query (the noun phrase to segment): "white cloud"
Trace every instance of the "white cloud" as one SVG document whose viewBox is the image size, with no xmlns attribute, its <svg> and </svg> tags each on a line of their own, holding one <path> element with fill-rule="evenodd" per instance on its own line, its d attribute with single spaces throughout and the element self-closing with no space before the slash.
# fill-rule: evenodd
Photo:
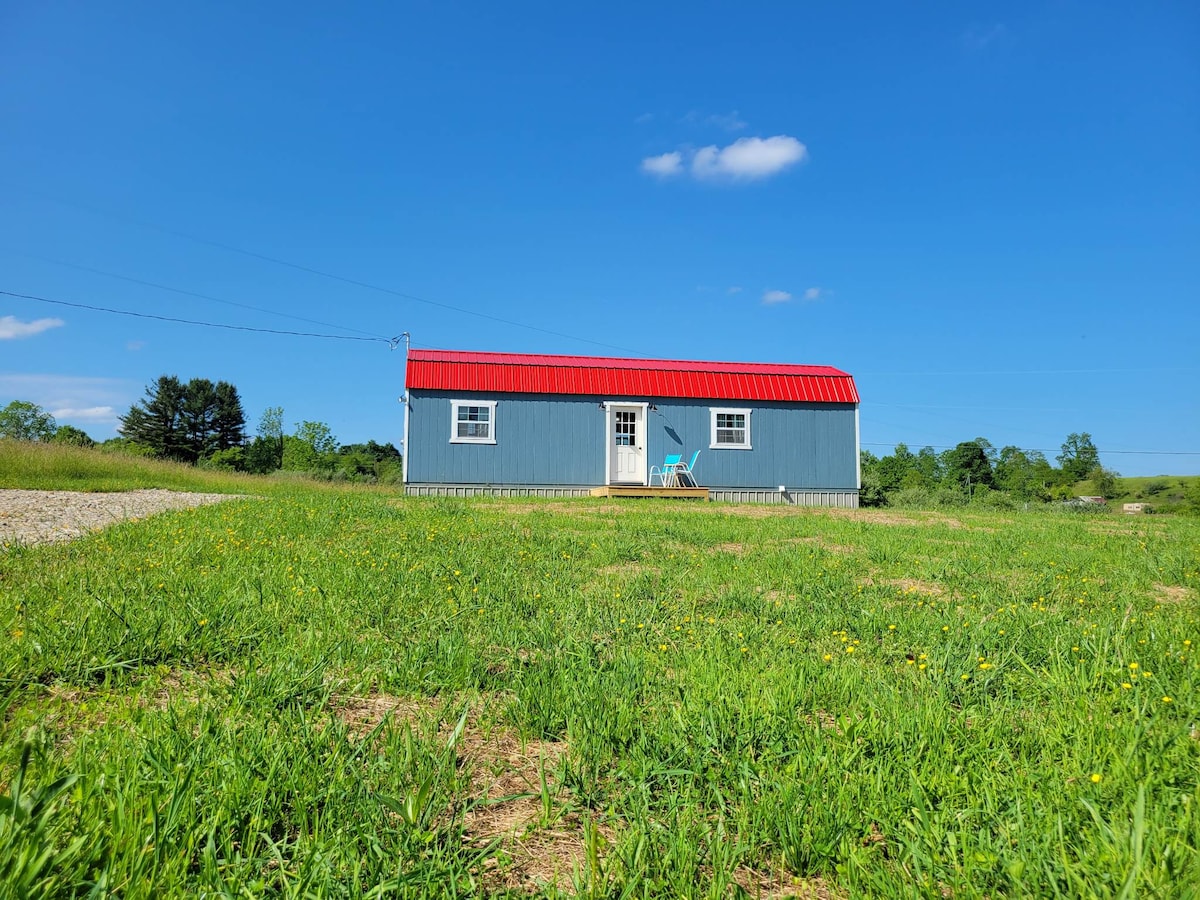
<svg viewBox="0 0 1200 900">
<path fill-rule="evenodd" d="M 95 406 L 81 409 L 65 408 L 52 410 L 51 414 L 57 419 L 68 419 L 96 423 L 117 423 L 118 415 L 114 407 L 110 406 Z"/>
<path fill-rule="evenodd" d="M 740 286 L 732 286 L 727 289 L 727 293 L 730 295 L 735 295 L 741 293 L 744 289 Z"/>
<path fill-rule="evenodd" d="M 711 145 L 695 150 L 681 150 L 644 158 L 641 163 L 642 172 L 660 177 L 673 176 L 684 173 L 685 152 L 690 160 L 690 175 L 699 180 L 749 181 L 770 177 L 806 159 L 808 155 L 806 146 L 795 138 L 784 134 L 766 138 L 752 137 L 741 138 L 725 147 Z"/>
<path fill-rule="evenodd" d="M 762 303 L 769 305 L 778 304 L 793 300 L 793 295 L 787 291 L 772 289 L 765 291 L 762 297 Z"/>
<path fill-rule="evenodd" d="M 654 114 L 647 112 L 638 116 L 634 119 L 635 124 L 646 124 L 654 120 Z"/>
<path fill-rule="evenodd" d="M 658 156 L 648 157 L 642 160 L 641 165 L 642 171 L 659 177 L 669 177 L 682 172 L 682 154 L 677 151 L 662 154 Z"/>
<path fill-rule="evenodd" d="M 28 322 L 23 322 L 10 315 L 0 317 L 0 340 L 28 338 L 49 329 L 63 326 L 66 322 L 57 318 L 43 318 Z"/>
<path fill-rule="evenodd" d="M 145 342 L 140 340 L 131 340 L 126 343 L 126 349 L 132 352 L 139 351 L 145 347 Z"/>
<path fill-rule="evenodd" d="M 691 171 L 695 178 L 702 179 L 714 179 L 753 180 L 772 176 L 807 158 L 807 150 L 804 144 L 791 136 L 779 135 L 768 138 L 749 137 L 742 138 L 723 148 L 712 145 L 699 149 L 692 158 Z"/>
<path fill-rule="evenodd" d="M 816 301 L 822 298 L 822 292 L 820 288 L 816 287 L 809 287 L 804 294 L 804 300 L 809 301 Z"/>
</svg>

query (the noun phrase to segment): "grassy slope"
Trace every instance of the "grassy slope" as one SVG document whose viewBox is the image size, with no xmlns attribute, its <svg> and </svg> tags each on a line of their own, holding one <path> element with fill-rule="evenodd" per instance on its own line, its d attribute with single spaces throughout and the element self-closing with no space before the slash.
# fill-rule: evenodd
<svg viewBox="0 0 1200 900">
<path fill-rule="evenodd" d="M 1133 502 L 1148 503 L 1159 511 L 1173 511 L 1185 508 L 1187 504 L 1187 499 L 1196 489 L 1196 483 L 1200 480 L 1200 476 L 1155 476 L 1153 477 L 1122 477 L 1117 479 L 1118 495 L 1110 500 L 1114 504 Z"/>
<path fill-rule="evenodd" d="M 117 491 L 147 488 L 223 493 L 251 492 L 266 479 L 201 469 L 192 466 L 62 445 L 27 443 L 0 439 L 0 488 L 93 491 Z"/>
<path fill-rule="evenodd" d="M 335 485 L 313 481 L 295 473 L 280 473 L 264 476 L 198 468 L 191 465 L 60 445 L 18 442 L 0 439 L 0 489 L 65 490 L 90 492 L 117 491 L 151 488 L 214 493 L 287 494 L 296 489 L 315 491 L 332 489 L 343 492 L 364 489 L 360 486 Z M 396 489 L 379 488 L 371 491 L 387 493 Z"/>
<path fill-rule="evenodd" d="M 191 896 L 205 891 L 430 896 L 535 887 L 539 847 L 559 861 L 558 882 L 597 896 L 726 896 L 728 883 L 860 897 L 1110 895 L 1171 895 L 1200 880 L 1200 741 L 1198 737 L 1200 523 L 1186 518 L 997 514 L 843 513 L 660 503 L 433 501 L 288 486 L 273 496 L 127 523 L 77 543 L 0 555 L 0 678 L 9 685 L 0 750 L 0 784 L 13 782 L 23 739 L 29 739 L 28 785 L 45 786 L 64 772 L 82 775 L 57 804 L 18 825 L 0 814 L 0 868 L 42 845 L 55 848 L 31 895 L 65 894 L 100 881 L 128 897 Z M 446 746 L 464 709 L 462 746 Z M 507 811 L 515 832 L 486 824 Z M 507 734 L 506 753 L 483 752 Z"/>
</svg>

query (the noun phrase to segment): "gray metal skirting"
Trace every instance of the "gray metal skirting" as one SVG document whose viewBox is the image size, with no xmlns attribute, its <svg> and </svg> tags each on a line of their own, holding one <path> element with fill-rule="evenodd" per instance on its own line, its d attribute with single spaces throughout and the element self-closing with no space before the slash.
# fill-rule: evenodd
<svg viewBox="0 0 1200 900">
<path fill-rule="evenodd" d="M 405 493 L 410 496 L 457 497 L 489 496 L 504 497 L 514 497 L 527 496 L 556 498 L 579 497 L 588 497 L 592 486 L 550 485 L 488 485 L 411 483 L 405 486 Z"/>
<path fill-rule="evenodd" d="M 856 508 L 860 505 L 857 490 L 787 490 L 783 492 L 774 489 L 709 488 L 710 501 L 737 503 L 760 503 L 784 505 Z M 457 497 L 489 496 L 504 497 L 533 496 L 555 498 L 588 497 L 592 486 L 575 485 L 488 485 L 411 483 L 404 487 L 408 496 Z"/>
<path fill-rule="evenodd" d="M 710 500 L 735 503 L 760 503 L 781 505 L 859 508 L 859 495 L 857 490 L 816 490 L 790 489 L 785 491 L 761 489 L 710 488 Z"/>
</svg>

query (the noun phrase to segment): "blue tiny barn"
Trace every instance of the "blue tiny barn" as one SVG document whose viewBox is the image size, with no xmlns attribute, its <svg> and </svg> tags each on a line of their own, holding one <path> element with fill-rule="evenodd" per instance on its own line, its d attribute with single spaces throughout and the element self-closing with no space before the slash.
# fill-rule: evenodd
<svg viewBox="0 0 1200 900">
<path fill-rule="evenodd" d="M 851 375 L 830 367 L 753 363 L 730 363 L 533 355 L 412 349 L 406 368 L 404 475 L 407 493 L 420 495 L 521 494 L 574 497 L 604 486 L 652 486 L 662 483 L 661 468 L 674 454 L 686 462 L 694 458 L 693 483 L 707 489 L 710 499 L 854 507 L 859 503 L 859 396 Z"/>
</svg>

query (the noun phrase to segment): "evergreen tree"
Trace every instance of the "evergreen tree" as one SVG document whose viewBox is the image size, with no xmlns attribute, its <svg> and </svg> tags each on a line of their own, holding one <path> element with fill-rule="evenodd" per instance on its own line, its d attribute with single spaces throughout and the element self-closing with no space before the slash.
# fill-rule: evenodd
<svg viewBox="0 0 1200 900">
<path fill-rule="evenodd" d="M 216 450 L 213 424 L 216 416 L 217 404 L 216 389 L 209 379 L 193 378 L 186 384 L 183 408 L 183 424 L 186 437 L 185 459 L 191 463 L 208 457 Z"/>
<path fill-rule="evenodd" d="M 236 446 L 242 446 L 245 442 L 245 415 L 237 389 L 230 382 L 220 381 L 216 384 L 216 408 L 213 424 L 215 432 L 216 450 L 226 450 Z"/>
<path fill-rule="evenodd" d="M 120 433 L 133 442 L 148 448 L 155 456 L 183 460 L 188 458 L 187 440 L 183 420 L 186 389 L 177 377 L 164 375 L 145 391 L 146 397 L 133 406 L 125 416 L 120 417 Z"/>
<path fill-rule="evenodd" d="M 215 453 L 241 446 L 244 442 L 244 414 L 236 388 L 228 382 L 219 382 L 215 385 L 209 379 L 193 378 L 185 385 L 175 376 L 163 376 L 146 389 L 146 397 L 121 418 L 120 432 L 126 438 L 149 449 L 155 456 L 195 463 L 209 458 Z"/>
</svg>

